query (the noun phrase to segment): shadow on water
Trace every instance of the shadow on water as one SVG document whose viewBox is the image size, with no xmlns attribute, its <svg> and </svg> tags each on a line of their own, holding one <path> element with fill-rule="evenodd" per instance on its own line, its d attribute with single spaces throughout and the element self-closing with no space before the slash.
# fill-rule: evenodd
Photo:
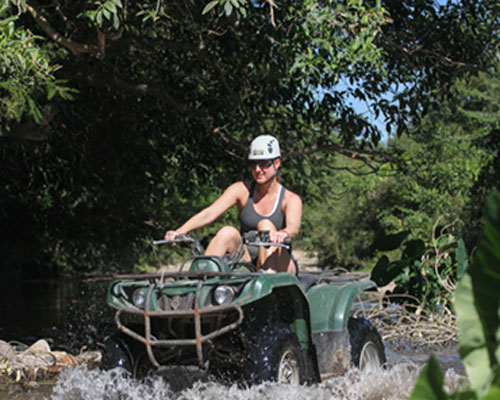
<svg viewBox="0 0 500 400">
<path fill-rule="evenodd" d="M 113 317 L 113 311 L 106 305 L 106 292 L 110 281 L 105 279 L 79 280 L 63 279 L 59 280 L 50 280 L 24 281 L 14 290 L 5 290 L 0 293 L 0 313 L 1 317 L 0 332 L 0 339 L 7 341 L 19 341 L 25 344 L 30 344 L 40 338 L 50 339 L 51 345 L 73 351 L 78 351 L 84 346 L 91 347 L 96 346 L 100 337 L 112 328 L 111 322 Z"/>
</svg>

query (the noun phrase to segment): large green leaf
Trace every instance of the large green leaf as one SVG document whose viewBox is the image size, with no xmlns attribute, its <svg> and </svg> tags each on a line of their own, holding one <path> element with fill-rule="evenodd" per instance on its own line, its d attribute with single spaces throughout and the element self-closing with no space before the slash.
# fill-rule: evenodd
<svg viewBox="0 0 500 400">
<path fill-rule="evenodd" d="M 457 264 L 458 264 L 457 269 L 457 278 L 460 279 L 468 267 L 468 261 L 466 248 L 463 239 L 459 239 L 456 252 Z"/>
<path fill-rule="evenodd" d="M 467 274 L 462 277 L 456 293 L 455 305 L 460 333 L 459 351 L 462 358 L 472 387 L 481 396 L 487 393 L 494 379 L 496 370 L 499 364 L 499 348 L 500 328 L 499 311 L 500 301 L 500 196 L 495 190 L 488 198 L 484 210 L 484 228 L 471 266 Z"/>
<path fill-rule="evenodd" d="M 410 232 L 406 230 L 398 233 L 379 237 L 376 238 L 372 246 L 373 249 L 383 251 L 389 251 L 394 250 L 400 247 L 403 241 L 406 239 Z"/>
<path fill-rule="evenodd" d="M 451 398 L 443 391 L 443 376 L 438 362 L 435 358 L 431 356 L 426 366 L 422 370 L 417 381 L 414 389 L 409 399 L 412 400 L 442 400 Z"/>
<path fill-rule="evenodd" d="M 500 369 L 497 367 L 495 372 L 496 376 L 492 386 L 487 395 L 482 398 L 482 400 L 495 400 L 500 399 Z"/>
<path fill-rule="evenodd" d="M 399 263 L 395 262 L 390 262 L 388 257 L 385 255 L 380 258 L 375 266 L 371 272 L 371 279 L 375 281 L 377 285 L 382 286 L 386 285 L 398 276 L 401 272 L 401 267 Z"/>
<path fill-rule="evenodd" d="M 426 249 L 425 244 L 422 240 L 418 239 L 413 239 L 415 240 L 410 240 L 405 244 L 405 248 L 403 252 L 403 257 L 406 258 L 410 258 L 417 259 L 421 258 L 424 253 Z"/>
<path fill-rule="evenodd" d="M 492 372 L 489 366 L 489 360 L 486 342 L 485 333 L 482 327 L 481 319 L 478 312 L 474 298 L 471 275 L 465 274 L 462 278 L 456 291 L 454 305 L 457 315 L 460 334 L 460 340 L 459 351 L 472 387 L 480 393 L 484 393 L 490 384 L 492 379 Z"/>
</svg>

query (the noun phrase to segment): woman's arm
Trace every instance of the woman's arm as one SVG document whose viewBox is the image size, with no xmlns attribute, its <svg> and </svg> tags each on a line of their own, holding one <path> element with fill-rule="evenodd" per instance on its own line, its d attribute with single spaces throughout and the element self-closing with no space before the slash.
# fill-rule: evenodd
<svg viewBox="0 0 500 400">
<path fill-rule="evenodd" d="M 237 203 L 246 190 L 242 182 L 238 182 L 229 186 L 217 200 L 209 206 L 199 212 L 186 221 L 181 227 L 174 231 L 167 231 L 165 238 L 170 240 L 179 234 L 185 234 L 201 228 L 217 220 L 224 212 Z"/>
<path fill-rule="evenodd" d="M 301 224 L 302 210 L 303 207 L 301 198 L 296 194 L 288 191 L 288 198 L 286 202 L 284 211 L 285 215 L 286 224 L 285 228 L 286 232 L 289 236 L 293 238 L 299 233 L 299 229 Z"/>
</svg>

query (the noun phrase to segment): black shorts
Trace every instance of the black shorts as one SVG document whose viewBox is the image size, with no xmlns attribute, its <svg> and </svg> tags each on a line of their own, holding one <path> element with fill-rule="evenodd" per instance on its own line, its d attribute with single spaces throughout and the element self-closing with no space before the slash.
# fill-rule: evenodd
<svg viewBox="0 0 500 400">
<path fill-rule="evenodd" d="M 258 246 L 247 246 L 248 251 L 251 258 L 251 260 L 252 264 L 256 266 L 258 257 Z M 299 266 L 297 262 L 293 256 L 291 245 L 288 251 L 291 259 L 295 265 L 296 271 L 295 275 L 298 276 L 299 270 Z"/>
</svg>

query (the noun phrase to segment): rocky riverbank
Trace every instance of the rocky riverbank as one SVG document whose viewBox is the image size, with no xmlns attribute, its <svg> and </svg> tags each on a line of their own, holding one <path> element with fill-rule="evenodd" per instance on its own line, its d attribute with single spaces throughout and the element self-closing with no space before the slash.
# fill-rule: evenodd
<svg viewBox="0 0 500 400">
<path fill-rule="evenodd" d="M 101 352 L 97 351 L 87 351 L 83 350 L 78 354 L 74 355 L 64 351 L 60 351 L 52 350 L 47 340 L 41 339 L 30 346 L 15 341 L 7 342 L 0 340 L 0 382 L 5 383 L 20 383 L 33 386 L 36 386 L 36 382 L 40 380 L 49 380 L 68 368 L 81 365 L 92 369 L 100 364 L 102 356 Z"/>
</svg>

